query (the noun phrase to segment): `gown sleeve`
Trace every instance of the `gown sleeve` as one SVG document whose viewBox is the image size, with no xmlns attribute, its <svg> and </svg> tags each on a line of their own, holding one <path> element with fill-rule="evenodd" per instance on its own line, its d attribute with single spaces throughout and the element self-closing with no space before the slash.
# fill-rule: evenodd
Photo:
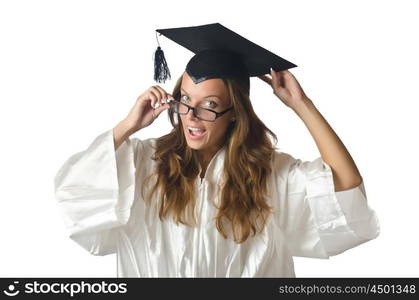
<svg viewBox="0 0 419 300">
<path fill-rule="evenodd" d="M 143 145 L 139 139 L 126 139 L 115 152 L 112 128 L 97 137 L 86 150 L 72 155 L 59 170 L 54 178 L 55 192 L 55 197 L 58 202 L 59 209 L 64 219 L 65 226 L 70 238 L 93 255 L 108 255 L 116 252 L 116 241 L 119 228 L 127 223 L 130 215 L 130 210 L 134 200 L 135 176 L 137 149 Z"/>
<path fill-rule="evenodd" d="M 380 232 L 380 226 L 378 218 L 374 210 L 369 207 L 363 180 L 359 186 L 343 191 L 335 192 L 331 167 L 320 157 L 312 161 L 302 161 L 282 152 L 277 155 L 276 164 L 281 166 L 281 172 L 277 173 L 276 183 L 281 189 L 279 202 L 277 222 L 285 236 L 285 243 L 293 256 L 317 258 L 329 258 L 377 237 Z"/>
</svg>

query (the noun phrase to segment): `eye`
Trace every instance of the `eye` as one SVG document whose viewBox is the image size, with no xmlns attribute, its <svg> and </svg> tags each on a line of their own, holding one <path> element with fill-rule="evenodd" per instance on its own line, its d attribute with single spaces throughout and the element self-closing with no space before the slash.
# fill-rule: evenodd
<svg viewBox="0 0 419 300">
<path fill-rule="evenodd" d="M 186 95 L 181 95 L 181 100 L 189 101 L 188 100 L 188 96 Z"/>
<path fill-rule="evenodd" d="M 209 107 L 214 108 L 218 106 L 218 104 L 214 101 L 208 101 L 206 102 L 207 106 L 211 106 Z"/>
<path fill-rule="evenodd" d="M 211 108 L 214 108 L 218 106 L 218 103 L 214 101 L 209 100 L 205 102 L 205 106 L 207 106 Z M 189 102 L 189 97 L 187 95 L 181 94 L 180 99 Z"/>
</svg>

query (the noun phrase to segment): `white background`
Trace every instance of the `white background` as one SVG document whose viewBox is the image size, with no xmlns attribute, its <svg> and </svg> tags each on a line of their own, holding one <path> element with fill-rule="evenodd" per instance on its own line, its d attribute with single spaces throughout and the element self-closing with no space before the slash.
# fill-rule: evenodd
<svg viewBox="0 0 419 300">
<path fill-rule="evenodd" d="M 1 188 L 0 211 L 0 277 L 38 276 L 43 277 L 116 277 L 116 255 L 101 257 L 91 255 L 67 237 L 54 197 L 53 179 L 59 168 L 69 156 L 86 148 L 96 136 L 113 127 L 125 117 L 140 94 L 154 84 L 152 55 L 156 47 L 155 29 L 199 25 L 218 22 L 299 66 L 290 70 L 297 78 L 307 94 L 347 147 L 363 176 L 370 206 L 377 212 L 381 223 L 381 233 L 378 238 L 326 260 L 319 259 L 295 258 L 296 277 L 419 276 L 418 214 L 419 198 L 416 190 L 419 184 L 417 147 L 418 109 L 418 6 L 412 1 L 224 1 L 15 1 L 0 1 L 0 111 L 1 115 L 0 180 Z M 297 115 L 274 96 L 270 87 L 259 78 L 251 78 L 251 97 L 256 113 L 279 138 L 278 148 L 303 160 L 313 160 L 320 155 L 309 132 Z M 192 53 L 161 35 L 159 39 L 174 78 L 161 86 L 170 93 Z M 171 128 L 165 111 L 153 125 L 133 135 L 139 138 L 157 137 L 166 134 Z"/>
</svg>

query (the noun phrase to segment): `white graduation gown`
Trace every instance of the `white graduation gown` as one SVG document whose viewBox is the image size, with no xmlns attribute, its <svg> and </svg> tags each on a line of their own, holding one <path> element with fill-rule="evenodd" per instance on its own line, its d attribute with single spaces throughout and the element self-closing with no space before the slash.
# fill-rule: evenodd
<svg viewBox="0 0 419 300">
<path fill-rule="evenodd" d="M 140 186 L 144 177 L 154 170 L 156 162 L 151 159 L 155 138 L 143 140 L 136 138 L 127 139 L 115 152 L 112 128 L 98 136 L 85 151 L 74 154 L 64 164 L 55 176 L 55 195 L 70 238 L 93 255 L 117 254 L 117 277 L 295 277 L 293 256 L 320 258 L 326 259 L 377 237 L 380 231 L 379 221 L 374 211 L 368 206 L 364 183 L 355 188 L 335 193 L 331 168 L 320 157 L 312 161 L 303 162 L 283 152 L 276 151 L 273 161 L 273 172 L 268 181 L 269 204 L 274 207 L 275 214 L 271 216 L 262 234 L 252 235 L 242 244 L 237 244 L 230 238 L 225 240 L 217 230 L 213 221 L 216 211 L 212 201 L 218 202 L 219 190 L 225 152 L 225 146 L 219 150 L 208 165 L 204 179 L 196 179 L 198 227 L 177 226 L 171 217 L 162 222 L 158 217 L 158 210 L 145 204 L 141 195 Z"/>
</svg>

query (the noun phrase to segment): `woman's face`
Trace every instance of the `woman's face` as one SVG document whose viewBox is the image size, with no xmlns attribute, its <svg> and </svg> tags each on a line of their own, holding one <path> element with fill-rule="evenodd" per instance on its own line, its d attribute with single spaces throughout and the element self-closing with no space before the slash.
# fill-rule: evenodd
<svg viewBox="0 0 419 300">
<path fill-rule="evenodd" d="M 235 118 L 233 109 L 217 118 L 214 122 L 204 121 L 196 118 L 191 110 L 185 115 L 179 115 L 182 123 L 185 136 L 189 147 L 196 150 L 200 150 L 207 155 L 212 156 L 223 145 L 225 138 L 226 131 L 230 123 Z M 193 107 L 200 107 L 210 109 L 219 112 L 223 111 L 231 106 L 231 104 L 226 87 L 221 79 L 208 79 L 197 84 L 196 85 L 185 71 L 182 78 L 181 91 L 181 95 L 180 102 L 187 104 Z M 190 131 L 191 127 L 200 129 L 200 131 Z"/>
</svg>

